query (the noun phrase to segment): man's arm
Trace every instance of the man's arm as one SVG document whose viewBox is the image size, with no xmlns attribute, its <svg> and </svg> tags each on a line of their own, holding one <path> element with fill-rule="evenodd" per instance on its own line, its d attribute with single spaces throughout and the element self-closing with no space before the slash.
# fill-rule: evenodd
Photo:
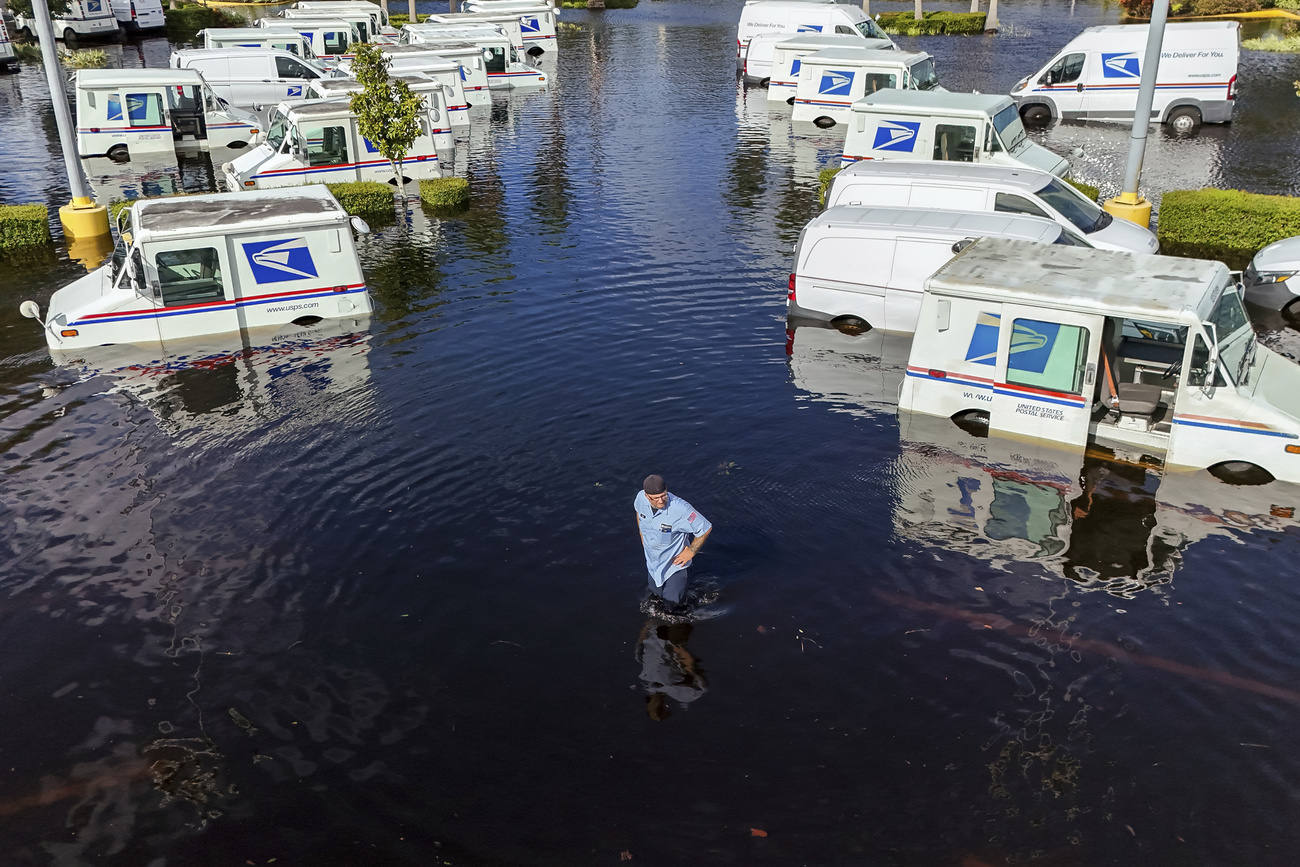
<svg viewBox="0 0 1300 867">
<path fill-rule="evenodd" d="M 679 566 L 684 566 L 690 563 L 693 558 L 700 550 L 712 531 L 712 526 L 710 529 L 698 536 L 674 558 L 673 564 Z"/>
</svg>

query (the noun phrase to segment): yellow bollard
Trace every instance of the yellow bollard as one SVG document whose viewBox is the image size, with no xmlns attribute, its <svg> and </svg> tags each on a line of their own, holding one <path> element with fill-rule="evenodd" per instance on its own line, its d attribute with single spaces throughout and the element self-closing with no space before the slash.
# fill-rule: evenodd
<svg viewBox="0 0 1300 867">
<path fill-rule="evenodd" d="M 1138 193 L 1122 193 L 1118 196 L 1105 200 L 1102 206 L 1103 210 L 1115 217 L 1127 220 L 1149 229 L 1152 209 L 1150 202 L 1146 200 Z"/>
<path fill-rule="evenodd" d="M 59 214 L 66 240 L 71 241 L 89 240 L 98 236 L 111 237 L 107 208 L 101 205 L 96 205 L 90 197 L 76 197 L 67 205 L 60 207 Z"/>
</svg>

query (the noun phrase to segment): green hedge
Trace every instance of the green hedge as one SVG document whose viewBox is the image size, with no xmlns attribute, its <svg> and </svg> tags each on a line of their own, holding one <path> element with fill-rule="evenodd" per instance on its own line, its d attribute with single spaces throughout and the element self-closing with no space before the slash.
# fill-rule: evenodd
<svg viewBox="0 0 1300 867">
<path fill-rule="evenodd" d="M 48 207 L 44 204 L 25 204 L 19 205 L 0 206 L 0 250 L 4 251 L 46 244 L 51 242 Z"/>
<path fill-rule="evenodd" d="M 452 208 L 459 207 L 467 203 L 469 198 L 469 185 L 467 179 L 456 177 L 447 177 L 434 179 L 423 179 L 419 180 L 420 198 L 425 204 L 435 208 Z"/>
<path fill-rule="evenodd" d="M 626 9 L 635 8 L 640 0 L 605 0 L 605 9 Z M 586 0 L 560 0 L 559 5 L 564 8 L 586 8 L 587 4 Z"/>
<path fill-rule="evenodd" d="M 825 195 L 833 177 L 842 169 L 838 167 L 833 168 L 827 168 L 820 171 L 819 176 L 818 200 L 820 205 L 825 206 Z"/>
<path fill-rule="evenodd" d="M 248 20 L 240 14 L 221 8 L 189 3 L 180 5 L 177 9 L 171 9 L 164 3 L 165 24 L 170 29 L 195 31 L 211 27 L 215 28 L 226 27 L 243 27 L 250 26 Z"/>
<path fill-rule="evenodd" d="M 925 35 L 956 35 L 983 34 L 986 22 L 986 13 L 957 13 L 944 11 L 926 12 L 921 20 L 915 20 L 913 12 L 884 13 L 878 16 L 877 21 L 886 32 L 892 34 L 912 36 Z"/>
<path fill-rule="evenodd" d="M 396 29 L 399 29 L 410 21 L 408 13 L 389 13 L 389 18 L 390 26 Z M 422 13 L 417 13 L 417 23 L 426 21 L 431 15 Z"/>
<path fill-rule="evenodd" d="M 1099 188 L 1087 184 L 1070 178 L 1063 178 L 1064 181 L 1077 189 L 1094 202 L 1098 201 L 1100 192 Z"/>
<path fill-rule="evenodd" d="M 1240 191 L 1207 189 L 1165 192 L 1161 200 L 1157 232 L 1162 254 L 1220 260 L 1233 269 L 1243 269 L 1259 249 L 1275 241 L 1300 235 L 1300 198 L 1253 194 Z"/>
<path fill-rule="evenodd" d="M 328 188 L 349 215 L 363 215 L 381 213 L 392 213 L 394 209 L 394 187 L 388 184 L 375 181 L 352 182 L 327 184 Z"/>
</svg>

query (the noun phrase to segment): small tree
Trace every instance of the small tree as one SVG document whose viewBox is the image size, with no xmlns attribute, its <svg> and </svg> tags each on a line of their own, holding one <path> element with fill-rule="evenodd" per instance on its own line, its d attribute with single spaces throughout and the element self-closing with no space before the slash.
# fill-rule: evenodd
<svg viewBox="0 0 1300 867">
<path fill-rule="evenodd" d="M 9 11 L 16 15 L 21 14 L 29 20 L 35 18 L 31 0 L 11 0 L 8 4 Z M 47 6 L 52 17 L 67 13 L 70 8 L 69 0 L 47 0 Z"/>
<path fill-rule="evenodd" d="M 421 131 L 420 117 L 423 111 L 423 99 L 411 91 L 405 82 L 392 80 L 388 71 L 391 60 L 376 46 L 364 44 L 357 46 L 352 68 L 353 74 L 363 89 L 350 97 L 350 109 L 358 118 L 359 131 L 391 164 L 399 193 L 404 204 L 406 197 L 401 172 L 403 160 Z"/>
</svg>

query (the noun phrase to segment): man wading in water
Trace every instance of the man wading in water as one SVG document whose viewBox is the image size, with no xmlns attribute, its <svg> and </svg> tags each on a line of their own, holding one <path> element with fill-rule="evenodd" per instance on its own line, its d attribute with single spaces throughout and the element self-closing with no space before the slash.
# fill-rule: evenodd
<svg viewBox="0 0 1300 867">
<path fill-rule="evenodd" d="M 662 599 L 668 614 L 681 615 L 685 610 L 683 600 L 689 580 L 689 566 L 711 532 L 712 524 L 686 501 L 667 492 L 663 477 L 651 474 L 644 480 L 643 491 L 636 496 L 633 506 L 638 516 L 638 528 L 645 555 L 649 581 L 648 591 Z"/>
</svg>

